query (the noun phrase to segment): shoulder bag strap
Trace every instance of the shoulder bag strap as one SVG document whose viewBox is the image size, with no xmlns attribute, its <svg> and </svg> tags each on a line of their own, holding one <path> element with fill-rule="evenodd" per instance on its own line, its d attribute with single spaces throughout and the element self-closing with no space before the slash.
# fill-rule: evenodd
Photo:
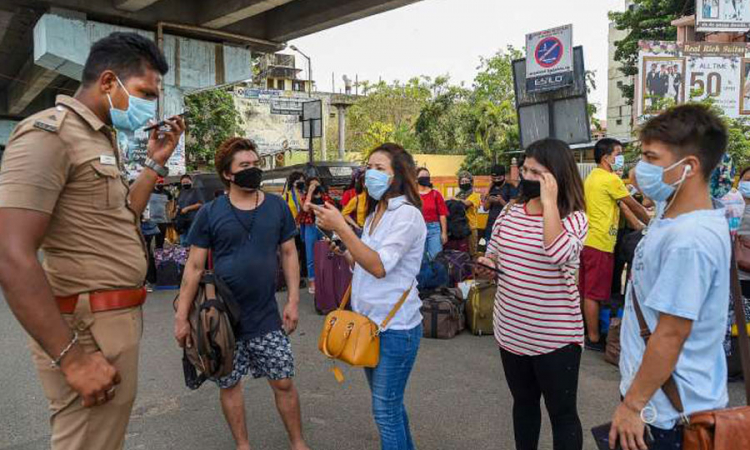
<svg viewBox="0 0 750 450">
<path fill-rule="evenodd" d="M 664 393 L 667 397 L 674 408 L 679 412 L 681 416 L 684 415 L 684 408 L 673 375 L 670 374 L 669 378 L 665 382 L 661 388 Z M 631 289 L 634 309 L 638 320 L 640 330 L 640 334 L 646 346 L 647 346 L 651 333 L 646 322 L 641 310 L 634 286 L 631 285 Z"/>
<path fill-rule="evenodd" d="M 745 386 L 746 402 L 750 406 L 750 341 L 747 330 L 747 318 L 745 313 L 744 302 L 741 289 L 735 251 L 733 246 L 732 252 L 730 282 L 735 318 L 738 330 L 738 340 Z"/>
<path fill-rule="evenodd" d="M 403 305 L 404 304 L 413 288 L 413 283 L 402 295 L 400 299 L 392 309 L 380 325 L 380 330 L 385 329 L 388 324 Z M 343 310 L 349 302 L 351 295 L 352 287 L 351 282 L 344 296 L 338 309 Z"/>
</svg>

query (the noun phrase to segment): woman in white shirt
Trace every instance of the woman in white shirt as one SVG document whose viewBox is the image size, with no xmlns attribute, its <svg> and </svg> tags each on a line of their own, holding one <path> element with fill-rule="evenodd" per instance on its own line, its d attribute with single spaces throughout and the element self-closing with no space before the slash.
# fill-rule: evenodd
<svg viewBox="0 0 750 450">
<path fill-rule="evenodd" d="M 364 369 L 372 394 L 372 407 L 374 418 L 379 430 L 382 450 L 414 450 L 404 400 L 404 392 L 417 354 L 422 333 L 421 301 L 416 288 L 416 278 L 421 264 L 427 232 L 421 211 L 421 202 L 415 178 L 416 168 L 413 157 L 397 144 L 383 144 L 370 154 L 365 180 L 367 191 L 375 201 L 369 203 L 368 215 L 361 240 L 348 225 L 340 212 L 330 204 L 315 208 L 318 227 L 335 231 L 348 250 L 345 255 L 354 268 L 352 287 L 352 308 L 356 312 L 364 315 L 376 323 L 381 323 L 406 291 L 407 299 L 380 335 L 380 363 L 375 369 Z"/>
</svg>

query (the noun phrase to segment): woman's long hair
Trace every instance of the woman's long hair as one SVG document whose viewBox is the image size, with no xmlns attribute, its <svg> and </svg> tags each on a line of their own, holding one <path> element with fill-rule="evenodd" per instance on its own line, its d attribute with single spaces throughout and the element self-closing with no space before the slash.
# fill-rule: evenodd
<svg viewBox="0 0 750 450">
<path fill-rule="evenodd" d="M 556 179 L 558 186 L 558 210 L 561 218 L 565 218 L 570 214 L 577 211 L 585 211 L 585 207 L 583 183 L 571 149 L 565 142 L 555 139 L 543 139 L 533 143 L 525 150 L 525 157 L 534 159 L 548 170 Z M 531 200 L 522 193 L 519 197 L 519 203 L 525 203 Z"/>
<path fill-rule="evenodd" d="M 382 199 L 386 201 L 399 196 L 406 196 L 409 203 L 421 210 L 422 202 L 418 190 L 416 180 L 416 165 L 412 156 L 404 148 L 397 144 L 391 143 L 384 143 L 370 152 L 367 159 L 375 153 L 380 152 L 385 153 L 391 161 L 391 167 L 394 173 L 391 185 L 384 195 Z M 368 216 L 375 211 L 379 202 L 371 201 L 368 204 Z"/>
</svg>

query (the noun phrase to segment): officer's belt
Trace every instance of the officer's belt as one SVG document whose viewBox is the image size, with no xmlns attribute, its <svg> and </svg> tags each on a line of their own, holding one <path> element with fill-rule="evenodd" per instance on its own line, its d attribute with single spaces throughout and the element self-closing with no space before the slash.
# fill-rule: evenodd
<svg viewBox="0 0 750 450">
<path fill-rule="evenodd" d="M 89 293 L 90 308 L 92 312 L 99 312 L 123 309 L 140 306 L 144 303 L 148 293 L 144 287 L 136 289 L 118 290 L 95 292 Z M 62 314 L 73 314 L 80 294 L 70 296 L 64 297 L 56 297 L 59 309 Z"/>
</svg>

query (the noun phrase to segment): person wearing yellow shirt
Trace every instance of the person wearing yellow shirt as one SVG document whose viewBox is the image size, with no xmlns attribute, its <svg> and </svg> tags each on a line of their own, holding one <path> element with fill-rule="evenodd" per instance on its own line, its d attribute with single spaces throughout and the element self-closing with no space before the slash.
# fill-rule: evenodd
<svg viewBox="0 0 750 450">
<path fill-rule="evenodd" d="M 364 226 L 367 214 L 368 202 L 368 192 L 364 189 L 360 192 L 345 205 L 342 212 L 347 222 L 356 229 L 361 230 Z M 356 212 L 356 220 L 352 218 L 352 214 Z"/>
<path fill-rule="evenodd" d="M 293 171 L 288 178 L 282 196 L 289 207 L 295 220 L 301 209 L 300 199 L 306 194 L 304 174 L 299 171 Z"/>
<path fill-rule="evenodd" d="M 463 171 L 459 173 L 459 186 L 460 190 L 455 199 L 463 202 L 466 207 L 466 216 L 471 230 L 471 234 L 469 244 L 469 251 L 472 256 L 476 254 L 478 243 L 478 220 L 477 218 L 478 210 L 481 204 L 481 195 L 473 190 L 473 177 L 468 171 Z"/>
<path fill-rule="evenodd" d="M 581 256 L 581 263 L 579 275 L 579 287 L 584 299 L 583 311 L 587 334 L 586 339 L 586 348 L 596 351 L 604 351 L 605 344 L 600 335 L 599 324 L 600 302 L 610 300 L 615 261 L 614 252 L 620 218 L 621 204 L 626 206 L 642 223 L 649 223 L 650 217 L 645 208 L 633 198 L 622 180 L 615 172 L 623 169 L 624 165 L 623 147 L 621 142 L 610 138 L 598 140 L 594 148 L 595 161 L 598 165 L 589 175 L 584 184 L 585 202 L 589 225 L 589 230 Z"/>
</svg>

